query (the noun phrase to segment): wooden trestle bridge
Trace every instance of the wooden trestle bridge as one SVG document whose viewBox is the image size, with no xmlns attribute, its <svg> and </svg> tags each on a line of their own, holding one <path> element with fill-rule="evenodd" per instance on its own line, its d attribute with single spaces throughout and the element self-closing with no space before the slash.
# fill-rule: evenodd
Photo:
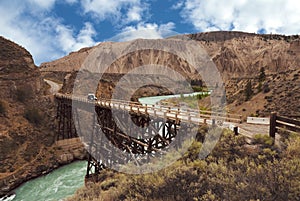
<svg viewBox="0 0 300 201">
<path fill-rule="evenodd" d="M 85 98 L 75 97 L 56 93 L 58 133 L 57 140 L 80 137 L 88 150 L 89 154 L 88 164 L 86 177 L 88 178 L 100 172 L 103 168 L 112 166 L 117 163 L 122 164 L 136 159 L 132 155 L 146 156 L 154 155 L 164 148 L 168 148 L 170 144 L 180 148 L 184 135 L 178 135 L 179 130 L 186 134 L 196 129 L 202 124 L 208 124 L 213 125 L 222 122 L 231 122 L 240 123 L 242 119 L 240 115 L 195 110 L 155 105 L 142 105 L 139 103 L 120 100 L 106 99 L 102 99 L 95 101 L 89 101 Z M 82 125 L 82 120 L 87 121 Z"/>
</svg>

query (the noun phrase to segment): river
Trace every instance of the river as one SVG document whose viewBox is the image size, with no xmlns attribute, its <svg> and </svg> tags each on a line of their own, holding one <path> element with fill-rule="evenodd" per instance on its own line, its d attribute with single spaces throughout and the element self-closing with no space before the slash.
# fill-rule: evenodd
<svg viewBox="0 0 300 201">
<path fill-rule="evenodd" d="M 84 185 L 84 178 L 86 173 L 87 161 L 77 161 L 65 166 L 59 168 L 44 176 L 39 177 L 35 179 L 29 181 L 25 183 L 18 188 L 14 190 L 15 194 L 8 198 L 3 200 L 4 201 L 56 201 L 61 200 L 65 198 L 74 194 L 76 190 Z"/>
<path fill-rule="evenodd" d="M 75 191 L 84 185 L 84 178 L 86 173 L 87 161 L 78 161 L 57 169 L 46 175 L 29 181 L 25 183 L 18 188 L 14 190 L 15 194 L 6 199 L 0 199 L 0 201 L 55 201 L 62 200 L 67 197 L 73 195 Z M 148 97 L 140 98 L 139 101 L 143 104 L 153 105 L 162 100 L 175 97 L 179 97 L 182 95 L 168 95 L 166 96 L 162 96 Z M 185 94 L 182 96 L 187 96 L 201 94 L 204 92 L 196 92 L 191 94 Z"/>
<path fill-rule="evenodd" d="M 140 98 L 138 99 L 141 104 L 146 105 L 144 104 L 153 105 L 162 100 L 168 99 L 171 98 L 178 98 L 182 96 L 184 97 L 193 96 L 200 94 L 209 94 L 212 92 L 193 92 L 195 93 L 183 94 L 169 95 L 161 96 L 145 97 Z"/>
</svg>

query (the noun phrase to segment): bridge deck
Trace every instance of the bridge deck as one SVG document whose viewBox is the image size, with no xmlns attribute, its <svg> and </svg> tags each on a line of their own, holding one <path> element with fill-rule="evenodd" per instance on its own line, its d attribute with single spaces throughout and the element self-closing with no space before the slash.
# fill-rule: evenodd
<svg viewBox="0 0 300 201">
<path fill-rule="evenodd" d="M 130 112 L 133 112 L 167 119 L 171 119 L 180 122 L 187 122 L 197 124 L 203 123 L 212 124 L 214 119 L 215 120 L 223 122 L 228 122 L 241 123 L 242 116 L 240 115 L 233 114 L 199 110 L 187 109 L 182 108 L 178 107 L 170 107 L 158 105 L 141 105 L 140 103 L 128 101 L 112 99 L 102 99 L 95 101 L 89 101 L 85 98 L 79 97 L 75 97 L 67 95 L 60 94 L 56 94 L 56 98 L 66 99 L 70 101 L 76 101 L 77 103 L 81 103 L 93 105 L 107 108 L 123 110 Z"/>
</svg>

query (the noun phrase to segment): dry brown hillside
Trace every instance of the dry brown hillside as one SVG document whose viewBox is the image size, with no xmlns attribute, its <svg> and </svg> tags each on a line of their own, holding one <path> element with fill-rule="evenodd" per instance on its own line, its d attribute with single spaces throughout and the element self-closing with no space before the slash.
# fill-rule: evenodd
<svg viewBox="0 0 300 201">
<path fill-rule="evenodd" d="M 250 33 L 236 32 L 224 32 L 213 32 L 192 34 L 186 35 L 188 37 L 199 42 L 217 66 L 225 83 L 227 100 L 229 105 L 228 110 L 235 113 L 240 113 L 245 116 L 252 115 L 265 116 L 269 115 L 270 111 L 276 111 L 287 116 L 300 117 L 300 113 L 298 105 L 299 91 L 299 81 L 298 76 L 300 65 L 300 39 L 298 35 L 293 36 L 273 35 L 262 35 Z M 195 76 L 195 72 L 186 62 L 175 57 L 171 54 L 167 54 L 153 50 L 138 51 L 119 59 L 111 65 L 110 73 L 125 73 L 136 66 L 149 63 L 165 65 L 176 64 L 178 72 L 193 79 Z M 43 63 L 41 66 L 41 71 L 45 76 L 54 77 L 59 74 L 64 76 L 71 72 L 75 73 L 80 68 L 86 56 L 96 47 L 82 49 L 78 52 L 74 52 L 67 56 L 52 62 Z M 253 93 L 248 101 L 245 100 L 244 92 L 249 81 L 251 81 Z M 95 46 L 110 48 L 114 46 L 123 45 L 124 43 L 105 42 Z M 65 82 L 67 86 L 72 86 L 74 80 L 70 80 L 61 78 L 60 80 Z M 261 69 L 263 69 L 266 76 L 263 80 L 258 80 Z M 65 91 L 71 92 L 72 88 L 66 89 L 65 86 Z M 137 41 L 131 41 L 132 45 Z M 75 75 L 65 77 L 71 77 L 75 78 Z M 109 89 L 108 85 L 105 89 Z M 106 90 L 107 92 L 113 90 Z"/>
<path fill-rule="evenodd" d="M 28 51 L 16 44 L 10 41 L 0 37 L 0 120 L 0 179 L 15 172 L 30 161 L 34 160 L 44 146 L 48 146 L 53 143 L 54 134 L 51 130 L 52 125 L 50 124 L 51 114 L 49 111 L 52 106 L 51 102 L 44 94 L 47 88 L 42 79 L 41 74 L 37 67 L 34 65 L 32 57 Z M 32 177 L 30 175 L 24 175 L 23 179 Z M 3 187 L 0 181 L 1 195 Z"/>
<path fill-rule="evenodd" d="M 266 73 L 273 73 L 284 72 L 291 69 L 295 69 L 299 68 L 300 62 L 300 39 L 298 35 L 294 36 L 268 35 L 261 35 L 238 32 L 214 32 L 210 33 L 202 33 L 189 35 L 192 39 L 197 40 L 202 44 L 217 66 L 225 79 L 252 76 L 252 77 L 256 75 L 261 67 L 265 67 Z"/>
<path fill-rule="evenodd" d="M 46 85 L 37 66 L 35 67 L 31 54 L 22 47 L 0 36 L 0 131 L 0 197 L 11 190 L 29 179 L 45 174 L 65 161 L 58 159 L 61 155 L 50 147 L 54 142 L 56 134 L 55 132 L 54 109 L 55 109 L 53 99 L 49 94 L 49 86 Z"/>
<path fill-rule="evenodd" d="M 262 35 L 239 32 L 210 32 L 208 33 L 203 33 L 187 35 L 190 38 L 199 42 L 211 57 L 216 64 L 225 79 L 229 79 L 233 77 L 252 76 L 256 74 L 261 67 L 265 67 L 267 73 L 285 71 L 288 69 L 296 69 L 300 62 L 300 39 L 298 35 L 294 36 L 268 35 Z M 87 56 L 93 49 L 93 47 L 89 48 L 83 48 L 77 52 L 73 52 L 66 56 L 57 60 L 50 62 L 41 63 L 41 71 L 52 71 L 69 72 L 78 70 Z M 162 55 L 161 53 L 151 52 L 136 52 L 131 59 L 128 57 L 119 60 L 125 68 L 132 65 L 136 65 L 140 64 L 138 59 L 140 59 L 147 62 L 147 60 L 153 63 L 161 63 L 166 64 L 166 59 L 173 59 L 168 55 Z M 115 42 L 104 42 L 96 46 L 106 46 L 108 47 Z M 120 68 L 114 68 L 116 74 L 122 71 L 125 71 Z M 158 58 L 163 61 L 157 62 Z M 120 46 L 122 43 L 118 43 Z"/>
</svg>

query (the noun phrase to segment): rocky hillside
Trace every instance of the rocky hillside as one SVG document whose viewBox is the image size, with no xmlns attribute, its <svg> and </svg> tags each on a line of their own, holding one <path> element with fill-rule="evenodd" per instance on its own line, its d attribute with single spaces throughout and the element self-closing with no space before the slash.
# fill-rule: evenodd
<svg viewBox="0 0 300 201">
<path fill-rule="evenodd" d="M 79 69 L 87 55 L 94 49 L 90 47 L 91 48 L 84 48 L 80 50 L 77 52 L 72 52 L 67 56 L 51 62 L 46 62 L 41 64 L 41 66 L 40 66 L 42 71 L 54 71 L 71 72 L 76 69 Z"/>
<path fill-rule="evenodd" d="M 242 113 L 244 115 L 255 115 L 264 116 L 268 115 L 270 111 L 276 110 L 285 115 L 300 117 L 299 110 L 288 109 L 283 113 L 285 107 L 279 107 L 279 105 L 287 105 L 298 106 L 297 98 L 299 93 L 297 87 L 290 87 L 288 93 L 282 92 L 278 95 L 278 88 L 286 87 L 282 83 L 298 85 L 297 75 L 293 77 L 286 76 L 291 72 L 297 74 L 300 67 L 300 39 L 298 35 L 293 36 L 273 35 L 263 35 L 239 32 L 211 32 L 207 33 L 190 34 L 185 36 L 197 41 L 209 55 L 216 65 L 225 83 L 226 89 L 226 94 L 229 105 L 228 110 L 232 112 Z M 109 68 L 108 73 L 126 73 L 136 66 L 145 65 L 151 63 L 166 66 L 175 66 L 174 69 L 190 79 L 197 79 L 197 75 L 192 67 L 187 64 L 187 62 L 171 54 L 166 53 L 153 50 L 145 50 L 143 51 L 137 51 L 116 60 Z M 114 46 L 121 46 L 128 42 L 123 43 L 105 42 L 95 47 L 84 49 L 52 62 L 42 63 L 41 73 L 49 76 L 53 71 L 52 76 L 58 74 L 54 72 L 59 71 L 66 74 L 71 71 L 75 74 L 80 67 L 87 55 L 95 48 L 99 48 L 113 49 Z M 253 93 L 249 101 L 245 101 L 244 92 L 248 81 L 252 82 Z M 258 80 L 261 68 L 266 75 L 264 80 Z M 71 86 L 75 79 L 65 79 L 66 86 Z M 140 39 L 135 41 L 129 42 L 132 46 L 140 41 L 146 42 Z M 112 91 L 111 86 L 104 87 L 103 91 Z M 263 91 L 262 86 L 268 86 L 269 91 Z M 160 90 L 155 90 L 154 94 Z M 270 100 L 269 96 L 274 97 Z M 71 89 L 65 91 L 71 92 Z M 75 76 L 67 76 L 71 77 L 75 78 Z M 276 75 L 282 75 L 277 77 Z M 286 89 L 281 91 L 287 91 Z"/>
<path fill-rule="evenodd" d="M 39 70 L 34 64 L 32 57 L 28 51 L 16 44 L 1 37 L 0 38 L 0 87 L 1 91 L 0 98 L 0 159 L 1 163 L 0 168 L 0 179 L 20 169 L 22 166 L 31 161 L 37 156 L 43 146 L 49 146 L 53 141 L 54 133 L 50 131 L 51 126 L 48 122 L 52 115 L 43 108 L 51 108 L 51 102 L 44 95 L 47 88 L 42 79 Z"/>
<path fill-rule="evenodd" d="M 261 67 L 265 67 L 266 73 L 273 73 L 284 72 L 291 69 L 297 69 L 300 65 L 300 39 L 298 35 L 294 36 L 268 35 L 260 35 L 238 32 L 214 32 L 210 33 L 204 33 L 187 35 L 195 40 L 199 41 L 210 55 L 225 79 L 253 76 L 257 75 Z"/>
<path fill-rule="evenodd" d="M 35 146 L 39 146 L 38 143 L 24 144 L 24 142 L 34 139 L 41 139 L 41 133 L 48 121 L 49 116 L 43 108 L 49 106 L 50 101 L 45 97 L 46 87 L 42 79 L 38 68 L 34 65 L 32 57 L 28 51 L 16 44 L 1 37 L 0 38 L 0 86 L 1 90 L 0 99 L 1 108 L 0 117 L 1 122 L 0 127 L 0 141 L 1 161 L 5 162 L 6 166 L 0 166 L 2 172 L 10 168 L 13 172 L 16 163 L 20 165 L 29 159 L 31 157 L 22 155 L 23 154 L 28 155 L 29 151 L 25 149 L 32 149 L 33 152 L 37 152 L 39 149 Z M 15 157 L 13 153 L 9 153 L 13 150 L 22 153 Z M 51 143 L 46 137 L 45 141 L 41 142 L 43 144 Z"/>
<path fill-rule="evenodd" d="M 249 76 L 255 75 L 261 67 L 265 68 L 267 73 L 286 71 L 288 69 L 296 69 L 300 62 L 300 39 L 298 35 L 294 36 L 270 35 L 262 35 L 239 32 L 211 32 L 207 33 L 202 33 L 186 35 L 188 37 L 199 42 L 213 60 L 225 79 L 229 79 L 234 77 Z M 152 50 L 134 52 L 129 56 L 121 58 L 113 64 L 119 68 L 112 68 L 114 73 L 123 73 L 127 71 L 126 69 L 143 64 L 152 63 L 157 64 L 168 65 L 171 60 L 173 65 L 181 66 L 184 72 L 189 71 L 194 72 L 186 66 L 185 61 L 178 61 L 172 55 Z M 54 61 L 41 64 L 41 71 L 53 71 L 70 72 L 79 69 L 87 56 L 94 48 L 85 48 Z M 95 47 L 104 46 L 108 49 L 115 44 L 112 42 L 104 42 Z M 123 45 L 124 43 L 116 43 L 119 45 Z"/>
<path fill-rule="evenodd" d="M 53 99 L 49 94 L 49 88 L 43 80 L 40 72 L 37 66 L 35 66 L 32 57 L 29 52 L 22 47 L 2 37 L 0 37 L 0 135 L 0 196 L 8 192 L 28 179 L 38 176 L 49 171 L 60 164 L 59 160 L 60 154 L 64 154 L 62 150 L 57 154 L 55 150 L 49 151 L 54 142 L 56 134 L 55 132 L 54 109 L 55 109 Z"/>
</svg>

